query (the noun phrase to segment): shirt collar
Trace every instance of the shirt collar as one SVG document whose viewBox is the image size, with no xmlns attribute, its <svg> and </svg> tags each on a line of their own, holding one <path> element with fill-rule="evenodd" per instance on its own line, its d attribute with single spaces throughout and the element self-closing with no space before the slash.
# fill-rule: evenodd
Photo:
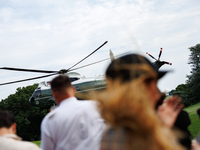
<svg viewBox="0 0 200 150">
<path fill-rule="evenodd" d="M 61 102 L 60 102 L 59 106 L 63 105 L 67 103 L 77 101 L 76 97 L 71 97 L 66 99 Z"/>
<path fill-rule="evenodd" d="M 11 138 L 17 140 L 22 140 L 22 138 L 14 134 L 6 134 L 1 137 Z"/>
</svg>

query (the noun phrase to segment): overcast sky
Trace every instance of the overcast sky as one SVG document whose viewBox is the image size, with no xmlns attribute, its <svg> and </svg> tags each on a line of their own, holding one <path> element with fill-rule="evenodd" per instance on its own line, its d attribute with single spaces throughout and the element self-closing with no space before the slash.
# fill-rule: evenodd
<svg viewBox="0 0 200 150">
<path fill-rule="evenodd" d="M 28 0 L 0 0 L 0 67 L 12 67 L 51 70 L 67 69 L 74 64 L 90 53 L 107 40 L 107 44 L 81 64 L 79 66 L 107 58 L 109 58 L 109 49 L 116 55 L 129 51 L 147 56 L 153 63 L 153 59 L 145 54 L 148 52 L 157 58 L 161 47 L 163 48 L 163 53 L 161 59 L 172 63 L 172 66 L 166 65 L 161 68 L 161 70 L 173 70 L 173 72 L 169 73 L 159 81 L 158 85 L 162 92 L 168 89 L 175 89 L 177 85 L 184 84 L 191 69 L 188 64 L 188 60 L 190 52 L 188 48 L 200 43 L 200 1 L 198 0 L 132 0 L 113 0 L 109 1 L 105 0 L 41 0 L 36 0 L 32 1 Z M 39 76 L 44 74 L 0 70 L 0 83 L 12 81 L 32 77 Z M 21 87 L 31 85 L 46 80 L 52 80 L 49 78 L 8 85 L 0 86 L 0 99 L 4 99 L 9 95 L 15 93 L 17 87 Z M 106 68 L 111 60 L 89 67 L 82 69 L 76 71 L 87 77 L 91 77 L 104 74 Z"/>
</svg>

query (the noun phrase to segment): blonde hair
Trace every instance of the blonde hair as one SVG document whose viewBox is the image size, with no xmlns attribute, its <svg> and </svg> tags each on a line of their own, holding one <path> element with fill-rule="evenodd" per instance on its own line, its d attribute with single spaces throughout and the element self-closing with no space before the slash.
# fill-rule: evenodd
<svg viewBox="0 0 200 150">
<path fill-rule="evenodd" d="M 155 150 L 180 150 L 184 149 L 178 144 L 177 145 L 177 140 L 175 135 L 169 128 L 162 124 L 158 118 L 154 109 L 149 99 L 148 90 L 149 86 L 147 81 L 155 79 L 148 76 L 142 76 L 138 78 L 125 83 L 120 82 L 120 80 L 111 80 L 107 79 L 107 89 L 101 93 L 97 93 L 93 94 L 93 98 L 94 98 L 99 102 L 99 106 L 102 117 L 109 125 L 117 129 L 121 129 L 124 128 L 128 131 L 127 134 L 126 149 L 137 149 L 144 150 L 148 149 Z"/>
</svg>

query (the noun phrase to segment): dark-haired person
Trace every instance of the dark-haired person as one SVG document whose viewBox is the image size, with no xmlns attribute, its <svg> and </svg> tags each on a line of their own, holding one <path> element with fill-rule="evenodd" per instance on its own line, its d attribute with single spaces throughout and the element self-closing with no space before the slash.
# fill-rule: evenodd
<svg viewBox="0 0 200 150">
<path fill-rule="evenodd" d="M 70 80 L 67 76 L 63 75 L 59 75 L 51 81 L 51 88 L 53 96 L 58 105 L 58 107 L 51 112 L 43 119 L 41 127 L 41 148 L 44 150 L 65 150 L 63 149 L 70 150 L 99 150 L 100 142 L 104 127 L 104 122 L 99 113 L 96 107 L 96 101 L 90 101 L 86 100 L 82 101 L 78 101 L 75 97 L 75 88 L 71 84 Z"/>
<path fill-rule="evenodd" d="M 181 110 L 177 117 L 173 127 L 173 129 L 178 130 L 182 132 L 182 138 L 179 139 L 179 142 L 188 150 L 192 149 L 191 148 L 191 139 L 193 139 L 193 138 L 189 130 L 188 129 L 188 128 L 191 123 L 190 119 L 187 112 L 183 110 Z M 163 103 L 167 103 L 167 100 L 164 101 L 166 95 L 163 92 L 163 97 L 161 97 L 161 98 L 157 103 L 156 108 L 157 110 L 159 106 L 163 105 Z"/>
<path fill-rule="evenodd" d="M 16 125 L 14 117 L 7 111 L 0 111 L 0 150 L 41 150 L 38 146 L 33 143 L 29 142 L 23 141 L 22 140 L 19 136 L 16 135 Z"/>
</svg>

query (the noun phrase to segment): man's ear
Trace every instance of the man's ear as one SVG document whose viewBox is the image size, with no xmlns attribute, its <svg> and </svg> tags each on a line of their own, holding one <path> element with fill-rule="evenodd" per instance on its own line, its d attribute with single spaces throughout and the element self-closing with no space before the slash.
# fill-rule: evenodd
<svg viewBox="0 0 200 150">
<path fill-rule="evenodd" d="M 57 98 L 58 92 L 53 90 L 52 89 L 52 94 L 54 99 L 56 100 Z"/>
<path fill-rule="evenodd" d="M 72 86 L 74 94 L 75 94 L 76 90 L 75 86 Z"/>
<path fill-rule="evenodd" d="M 68 97 L 74 96 L 76 91 L 76 88 L 73 86 L 72 86 L 66 90 L 69 91 L 67 93 Z"/>
<path fill-rule="evenodd" d="M 12 132 L 16 134 L 16 123 L 13 123 L 11 126 Z"/>
</svg>

